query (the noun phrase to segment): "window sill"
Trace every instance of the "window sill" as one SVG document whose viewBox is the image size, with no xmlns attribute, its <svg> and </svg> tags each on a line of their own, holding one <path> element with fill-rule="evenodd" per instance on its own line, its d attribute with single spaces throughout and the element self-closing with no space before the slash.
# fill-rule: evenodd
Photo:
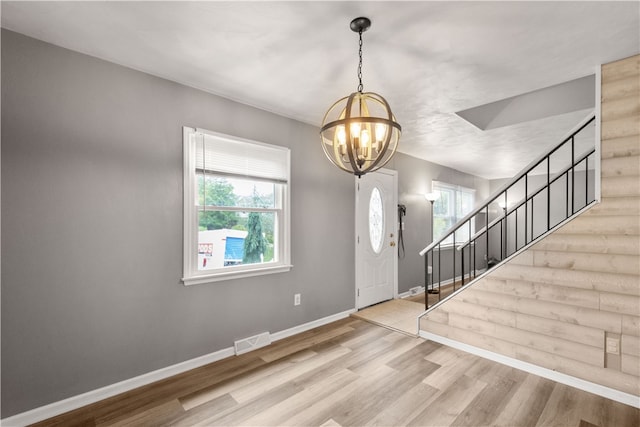
<svg viewBox="0 0 640 427">
<path fill-rule="evenodd" d="M 183 278 L 182 281 L 186 287 L 187 286 L 223 281 L 269 274 L 287 272 L 294 266 L 291 265 L 279 265 L 275 266 L 272 266 L 248 270 L 223 272 L 205 275 L 201 275 Z"/>
</svg>

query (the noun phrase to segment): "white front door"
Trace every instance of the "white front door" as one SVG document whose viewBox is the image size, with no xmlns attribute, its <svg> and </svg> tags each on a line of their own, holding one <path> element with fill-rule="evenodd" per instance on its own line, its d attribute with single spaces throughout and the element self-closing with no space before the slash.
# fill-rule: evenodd
<svg viewBox="0 0 640 427">
<path fill-rule="evenodd" d="M 397 172 L 383 169 L 373 173 L 369 173 L 360 178 L 356 178 L 356 305 L 357 309 L 365 307 L 394 298 L 397 290 Z"/>
</svg>

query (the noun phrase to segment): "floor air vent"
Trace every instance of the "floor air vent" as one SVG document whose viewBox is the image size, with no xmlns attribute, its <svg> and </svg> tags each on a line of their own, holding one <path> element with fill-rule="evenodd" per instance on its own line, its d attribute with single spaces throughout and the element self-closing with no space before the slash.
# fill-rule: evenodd
<svg viewBox="0 0 640 427">
<path fill-rule="evenodd" d="M 235 352 L 236 356 L 271 344 L 271 338 L 269 332 L 265 332 L 260 334 L 240 340 L 239 340 L 234 343 Z"/>
</svg>

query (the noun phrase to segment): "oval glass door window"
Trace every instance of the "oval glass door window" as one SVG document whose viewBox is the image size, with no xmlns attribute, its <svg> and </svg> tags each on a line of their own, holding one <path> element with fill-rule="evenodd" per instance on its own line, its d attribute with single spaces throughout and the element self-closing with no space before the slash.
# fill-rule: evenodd
<svg viewBox="0 0 640 427">
<path fill-rule="evenodd" d="M 378 255 L 381 251 L 383 242 L 384 222 L 385 221 L 384 212 L 381 194 L 378 188 L 374 187 L 371 193 L 369 204 L 369 229 L 370 241 L 373 251 Z"/>
</svg>

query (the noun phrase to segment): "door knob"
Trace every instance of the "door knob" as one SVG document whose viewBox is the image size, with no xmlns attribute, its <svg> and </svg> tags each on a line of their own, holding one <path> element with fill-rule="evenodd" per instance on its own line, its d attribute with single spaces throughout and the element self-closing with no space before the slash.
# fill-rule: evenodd
<svg viewBox="0 0 640 427">
<path fill-rule="evenodd" d="M 390 244 L 391 247 L 394 247 L 396 245 L 394 241 L 391 241 Z"/>
</svg>

